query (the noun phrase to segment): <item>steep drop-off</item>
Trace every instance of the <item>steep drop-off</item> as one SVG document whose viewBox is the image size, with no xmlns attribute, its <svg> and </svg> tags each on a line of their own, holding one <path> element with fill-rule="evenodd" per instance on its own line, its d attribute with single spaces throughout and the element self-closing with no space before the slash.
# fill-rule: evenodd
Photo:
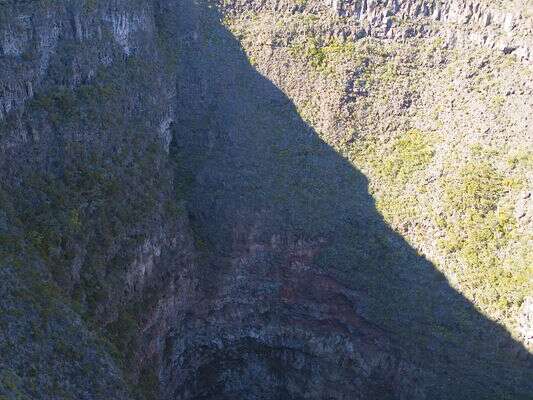
<svg viewBox="0 0 533 400">
<path fill-rule="evenodd" d="M 532 132 L 529 111 L 532 107 L 531 63 L 502 48 L 491 51 L 474 41 L 478 35 L 495 35 L 502 40 L 512 41 L 529 27 L 528 8 L 517 4 L 514 12 L 506 15 L 517 24 L 509 26 L 509 32 L 492 24 L 472 30 L 471 7 L 482 15 L 487 5 L 444 7 L 438 24 L 421 11 L 426 5 L 404 2 L 400 8 L 393 2 L 384 14 L 396 13 L 390 29 L 402 35 L 389 39 L 372 30 L 370 36 L 357 39 L 357 35 L 364 35 L 365 25 L 357 15 L 341 17 L 319 3 L 307 2 L 303 8 L 273 11 L 269 9 L 244 10 L 224 21 L 243 44 L 249 58 L 258 69 L 293 99 L 300 113 L 317 131 L 321 137 L 368 177 L 377 208 L 389 224 L 441 270 L 453 286 L 491 318 L 502 324 L 531 349 L 531 330 L 527 321 L 530 314 L 532 265 L 531 240 L 532 224 L 531 189 Z M 449 21 L 460 17 L 465 22 L 460 26 Z M 466 39 L 459 45 L 456 38 L 461 35 Z"/>
<path fill-rule="evenodd" d="M 532 362 L 525 335 L 513 335 L 478 309 L 491 306 L 459 293 L 460 285 L 451 286 L 447 259 L 431 262 L 420 253 L 433 254 L 397 226 L 423 217 L 396 213 L 382 206 L 387 186 L 406 210 L 410 205 L 393 176 L 408 183 L 413 171 L 425 170 L 436 153 L 417 123 L 417 113 L 404 115 L 401 110 L 416 109 L 418 98 L 395 89 L 406 80 L 390 71 L 390 90 L 406 102 L 398 105 L 396 97 L 372 98 L 387 86 L 364 70 L 388 57 L 378 46 L 405 46 L 394 53 L 400 57 L 416 39 L 434 45 L 435 33 L 463 32 L 450 25 L 436 26 L 427 35 L 373 34 L 385 22 L 366 11 L 370 5 L 250 2 L 217 4 L 193 0 L 111 1 L 0 1 L 0 121 L 1 177 L 0 206 L 0 398 L 16 399 L 527 399 L 533 391 Z M 399 153 L 376 153 L 367 133 L 372 119 L 382 105 L 385 114 L 403 121 L 377 137 L 388 137 L 404 128 L 412 130 L 407 140 L 394 137 L 396 148 L 406 149 L 408 160 L 390 158 Z M 507 45 L 487 52 L 489 66 L 510 55 L 520 68 L 529 68 L 528 26 L 514 23 L 519 31 Z M 454 2 L 422 12 L 405 12 L 412 4 L 393 4 L 393 15 L 405 16 L 448 20 Z M 517 280 L 508 292 L 523 296 L 508 308 L 509 322 L 525 308 L 523 283 Z M 441 42 L 462 61 L 462 41 Z M 396 68 L 431 69 L 431 65 L 402 60 Z M 491 17 L 495 38 L 510 23 Z M 502 140 L 517 149 L 513 127 Z M 420 234 L 427 243 L 436 242 L 429 229 Z M 370 24 L 363 34 L 351 26 L 356 24 Z M 377 168 L 381 161 L 388 171 L 381 176 Z M 488 18 L 477 10 L 473 22 Z M 526 168 L 517 160 L 516 174 Z M 526 121 L 525 139 L 532 139 Z"/>
</svg>

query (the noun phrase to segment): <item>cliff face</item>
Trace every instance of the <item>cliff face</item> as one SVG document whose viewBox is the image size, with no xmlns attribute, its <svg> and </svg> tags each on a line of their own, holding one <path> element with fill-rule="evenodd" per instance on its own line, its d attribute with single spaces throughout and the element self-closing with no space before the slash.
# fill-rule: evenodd
<svg viewBox="0 0 533 400">
<path fill-rule="evenodd" d="M 160 354 L 159 337 L 151 331 L 165 329 L 165 313 L 155 329 L 150 323 L 158 312 L 157 307 L 179 266 L 189 264 L 193 250 L 180 197 L 174 185 L 175 161 L 169 157 L 170 130 L 175 108 L 175 85 L 174 56 L 165 47 L 164 17 L 158 17 L 162 4 L 139 2 L 43 2 L 3 2 L 1 6 L 1 98 L 2 228 L 1 241 L 3 272 L 10 277 L 2 301 L 2 369 L 7 374 L 2 387 L 8 397 L 18 395 L 33 398 L 129 398 L 128 381 L 136 381 L 139 371 Z M 143 384 L 148 392 L 154 380 L 152 372 Z"/>
<path fill-rule="evenodd" d="M 531 64 L 511 53 L 493 51 L 468 43 L 461 45 L 448 42 L 442 32 L 451 27 L 444 21 L 425 35 L 392 39 L 368 37 L 356 40 L 342 32 L 360 28 L 358 21 L 344 18 L 310 3 L 309 8 L 273 12 L 268 9 L 245 12 L 226 19 L 226 24 L 240 40 L 250 61 L 293 100 L 301 116 L 313 126 L 321 137 L 370 178 L 370 189 L 385 220 L 442 271 L 453 286 L 492 318 L 505 325 L 520 340 L 528 344 L 530 336 L 522 323 L 531 291 L 528 244 L 531 228 L 530 197 L 531 122 L 527 110 L 531 108 Z M 423 18 L 411 22 L 411 28 L 419 31 L 427 22 Z"/>
<path fill-rule="evenodd" d="M 289 1 L 272 1 L 239 0 L 222 2 L 223 8 L 230 16 L 249 11 L 257 12 L 269 10 L 297 13 L 305 10 L 316 14 L 329 9 L 336 15 L 343 19 L 343 23 L 334 34 L 343 38 L 359 39 L 369 36 L 378 38 L 400 40 L 412 37 L 428 37 L 439 35 L 445 38 L 448 43 L 455 46 L 474 45 L 514 54 L 521 60 L 531 61 L 531 34 L 533 29 L 531 19 L 531 4 L 520 0 L 500 2 L 492 1 L 464 1 L 448 0 L 440 1 L 412 0 L 378 0 L 362 1 L 358 0 L 308 1 L 293 2 Z"/>
<path fill-rule="evenodd" d="M 500 14 L 488 6 L 455 3 L 339 3 L 231 2 L 219 5 L 167 0 L 143 1 L 0 2 L 0 146 L 1 152 L 0 231 L 2 283 L 0 287 L 0 394 L 7 398 L 301 399 L 398 399 L 525 398 L 533 391 L 530 354 L 504 329 L 483 315 L 448 282 L 447 277 L 403 238 L 411 238 L 384 217 L 369 192 L 368 181 L 338 143 L 366 142 L 365 134 L 342 137 L 351 117 L 358 116 L 359 130 L 369 129 L 373 108 L 358 101 L 374 91 L 357 80 L 374 59 L 356 65 L 351 52 L 345 64 L 332 64 L 329 57 L 364 37 L 390 41 L 429 40 L 440 34 L 449 48 L 474 45 L 481 42 L 469 33 L 480 23 L 489 34 L 483 43 L 528 66 L 528 27 L 514 11 Z M 414 159 L 427 157 L 425 142 L 415 145 Z M 399 105 L 390 116 L 401 118 L 408 107 Z M 525 313 L 519 328 L 527 332 L 529 319 Z M 397 91 L 409 105 L 418 99 Z M 300 33 L 312 34 L 312 42 L 301 40 Z M 304 93 L 323 93 L 320 99 L 306 97 Z M 347 76 L 330 72 L 339 65 Z M 314 107 L 310 113 L 302 112 L 304 103 Z M 289 23 L 302 16 L 305 25 Z"/>
</svg>

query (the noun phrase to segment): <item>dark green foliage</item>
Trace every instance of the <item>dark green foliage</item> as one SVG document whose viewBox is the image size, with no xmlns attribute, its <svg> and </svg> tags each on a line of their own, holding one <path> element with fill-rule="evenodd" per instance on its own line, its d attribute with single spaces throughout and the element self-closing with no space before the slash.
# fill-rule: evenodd
<svg viewBox="0 0 533 400">
<path fill-rule="evenodd" d="M 119 311 L 120 318 L 104 328 L 99 320 L 103 316 L 96 311 L 103 305 L 120 311 L 122 290 L 117 294 L 117 287 L 123 287 L 126 273 L 140 246 L 155 229 L 161 229 L 165 220 L 171 225 L 183 213 L 176 194 L 186 188 L 176 191 L 172 183 L 179 175 L 176 171 L 178 164 L 164 151 L 158 129 L 166 106 L 157 59 L 148 60 L 144 57 L 120 58 L 109 66 L 96 68 L 95 76 L 73 88 L 68 81 L 69 67 L 81 53 L 90 58 L 95 50 L 80 43 L 64 41 L 58 59 L 53 59 L 42 88 L 22 113 L 12 113 L 0 128 L 3 134 L 10 134 L 21 128 L 37 133 L 40 137 L 20 150 L 8 153 L 0 161 L 3 165 L 0 177 L 0 252 L 4 260 L 24 267 L 23 280 L 31 285 L 31 291 L 19 290 L 16 295 L 19 302 L 36 305 L 36 301 L 47 300 L 43 305 L 35 308 L 45 323 L 58 312 L 54 299 L 76 310 L 99 335 L 108 336 L 113 343 L 98 346 L 121 363 L 125 352 L 134 353 L 136 325 L 141 312 Z M 81 363 L 75 347 L 59 338 L 54 345 L 54 353 Z M 34 322 L 28 331 L 35 340 L 45 340 L 51 333 L 39 322 Z M 37 265 L 48 274 L 45 281 L 31 269 Z M 90 376 L 95 364 L 87 359 L 82 366 Z M 52 385 L 51 392 L 59 396 L 62 389 Z M 34 262 L 20 259 L 21 254 L 33 257 Z M 154 386 L 153 380 L 143 386 Z"/>
<path fill-rule="evenodd" d="M 146 400 L 156 400 L 160 397 L 157 396 L 158 392 L 159 380 L 156 374 L 153 370 L 145 370 L 141 372 L 140 381 L 138 385 L 138 390 L 140 397 Z"/>
<path fill-rule="evenodd" d="M 120 314 L 117 320 L 107 326 L 107 333 L 124 358 L 129 352 L 137 335 L 139 327 L 135 318 L 127 311 Z"/>
<path fill-rule="evenodd" d="M 26 249 L 22 255 L 4 257 L 0 262 L 0 277 L 2 281 L 0 288 L 0 327 L 0 370 L 8 379 L 0 384 L 0 394 L 6 395 L 10 398 L 38 398 L 53 397 L 70 398 L 81 392 L 88 382 L 92 382 L 93 389 L 122 398 L 118 372 L 111 364 L 105 346 L 101 345 L 80 321 L 78 316 L 69 309 L 69 302 L 38 258 L 31 254 L 31 249 Z M 60 364 L 55 364 L 57 360 L 61 360 Z"/>
</svg>

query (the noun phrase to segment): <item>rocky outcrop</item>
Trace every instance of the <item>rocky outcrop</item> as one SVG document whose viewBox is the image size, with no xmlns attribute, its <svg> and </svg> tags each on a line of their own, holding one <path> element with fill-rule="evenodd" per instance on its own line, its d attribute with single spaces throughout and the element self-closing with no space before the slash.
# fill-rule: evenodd
<svg viewBox="0 0 533 400">
<path fill-rule="evenodd" d="M 179 280 L 175 281 L 174 298 L 161 302 L 160 312 L 167 313 L 173 323 L 170 335 L 166 336 L 161 377 L 162 398 L 185 399 L 258 398 L 364 399 L 369 397 L 425 398 L 424 389 L 415 382 L 425 373 L 400 358 L 400 350 L 388 333 L 363 318 L 360 314 L 364 296 L 326 273 L 318 271 L 313 261 L 321 245 L 291 238 L 272 237 L 267 243 L 259 243 L 255 237 L 258 227 L 236 226 L 234 231 L 233 254 L 225 260 L 218 259 L 198 270 L 181 270 Z M 276 257 L 276 263 L 268 262 L 269 257 Z"/>
<path fill-rule="evenodd" d="M 532 51 L 528 38 L 531 37 L 533 25 L 526 5 L 517 5 L 515 9 L 509 10 L 498 8 L 482 2 L 460 1 L 394 1 L 381 3 L 373 1 L 353 2 L 347 2 L 339 1 L 332 4 L 338 15 L 353 18 L 360 23 L 367 33 L 385 37 L 393 39 L 404 36 L 421 34 L 426 35 L 430 32 L 444 34 L 449 42 L 465 45 L 471 44 L 483 46 L 502 51 L 507 54 L 514 53 L 520 60 L 531 61 Z M 418 28 L 401 28 L 402 24 L 410 21 L 418 21 L 423 24 Z M 424 21 L 433 21 L 436 23 L 424 25 Z"/>
<path fill-rule="evenodd" d="M 0 119 L 5 118 L 9 112 L 16 109 L 33 97 L 34 92 L 40 90 L 46 75 L 49 71 L 51 60 L 61 54 L 63 45 L 68 42 L 77 46 L 92 46 L 97 52 L 84 51 L 80 53 L 74 63 L 68 65 L 69 69 L 62 71 L 62 84 L 68 87 L 74 87 L 94 77 L 97 67 L 112 64 L 116 58 L 142 52 L 147 43 L 154 34 L 153 10 L 150 4 L 133 7 L 126 1 L 114 1 L 104 5 L 97 2 L 88 3 L 74 2 L 47 3 L 37 6 L 24 2 L 8 2 L 2 5 L 0 32 L 0 56 L 2 56 L 2 84 L 0 102 Z"/>
<path fill-rule="evenodd" d="M 302 2 L 284 1 L 260 1 L 241 0 L 230 2 L 222 2 L 222 8 L 231 15 L 248 11 L 272 10 L 294 12 L 305 10 L 311 13 L 319 13 L 328 8 L 336 15 L 346 20 L 334 35 L 339 37 L 356 39 L 368 36 L 396 40 L 403 40 L 410 37 L 417 37 L 442 36 L 450 46 L 482 46 L 509 54 L 514 54 L 517 58 L 529 63 L 532 58 L 531 36 L 533 31 L 530 6 L 517 2 L 508 8 L 478 1 L 456 1 L 396 0 L 374 1 L 358 0 L 306 1 Z"/>
</svg>

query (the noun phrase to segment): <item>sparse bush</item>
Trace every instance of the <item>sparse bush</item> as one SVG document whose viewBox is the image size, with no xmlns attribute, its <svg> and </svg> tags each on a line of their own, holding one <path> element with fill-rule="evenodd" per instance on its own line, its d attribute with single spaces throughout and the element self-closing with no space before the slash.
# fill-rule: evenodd
<svg viewBox="0 0 533 400">
<path fill-rule="evenodd" d="M 429 135 L 425 134 L 418 130 L 413 129 L 400 136 L 393 144 L 389 157 L 381 161 L 383 165 L 382 173 L 384 177 L 404 183 L 417 171 L 424 170 L 430 163 L 434 155 L 434 150 Z"/>
<path fill-rule="evenodd" d="M 444 201 L 445 217 L 441 225 L 445 231 L 445 237 L 439 241 L 439 245 L 446 253 L 455 254 L 463 261 L 465 267 L 461 273 L 461 280 L 465 290 L 476 294 L 479 304 L 491 308 L 497 307 L 503 313 L 511 306 L 519 305 L 525 296 L 527 279 L 523 270 L 512 270 L 504 268 L 501 251 L 513 237 L 516 225 L 511 210 L 499 207 L 500 200 L 509 190 L 510 181 L 487 162 L 476 162 L 469 163 L 460 169 L 455 178 L 444 180 Z"/>
</svg>

